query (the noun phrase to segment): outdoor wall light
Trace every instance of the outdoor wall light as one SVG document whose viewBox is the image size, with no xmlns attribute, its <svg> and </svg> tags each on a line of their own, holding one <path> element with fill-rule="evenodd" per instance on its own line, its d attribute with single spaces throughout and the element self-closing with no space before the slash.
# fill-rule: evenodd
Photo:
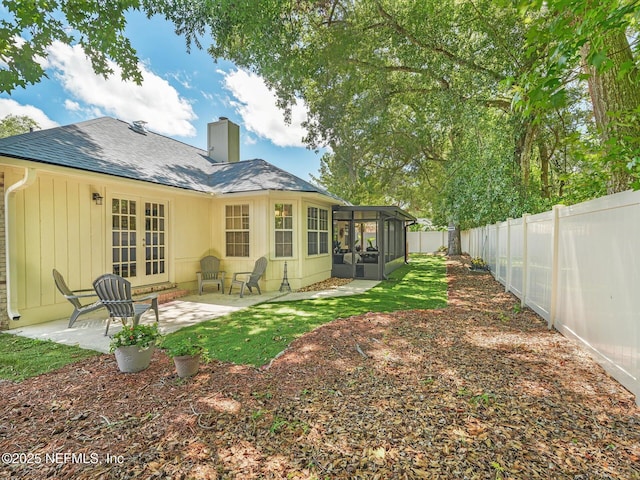
<svg viewBox="0 0 640 480">
<path fill-rule="evenodd" d="M 102 205 L 103 198 L 99 193 L 95 192 L 93 192 L 92 197 L 93 200 L 95 201 L 96 205 Z"/>
</svg>

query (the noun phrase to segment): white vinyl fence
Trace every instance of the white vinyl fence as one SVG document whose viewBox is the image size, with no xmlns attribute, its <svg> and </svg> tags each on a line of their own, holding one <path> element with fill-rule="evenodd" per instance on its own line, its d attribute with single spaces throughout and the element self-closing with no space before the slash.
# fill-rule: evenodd
<svg viewBox="0 0 640 480">
<path fill-rule="evenodd" d="M 608 372 L 636 396 L 636 403 L 640 402 L 640 192 L 623 192 L 569 207 L 557 206 L 551 211 L 466 231 L 462 236 L 462 250 L 474 257 L 479 256 L 487 261 L 495 278 L 519 298 L 548 322 L 549 327 L 581 342 L 589 349 Z"/>
<path fill-rule="evenodd" d="M 442 246 L 448 246 L 448 231 L 422 231 L 420 232 L 407 232 L 408 253 L 434 253 Z"/>
</svg>

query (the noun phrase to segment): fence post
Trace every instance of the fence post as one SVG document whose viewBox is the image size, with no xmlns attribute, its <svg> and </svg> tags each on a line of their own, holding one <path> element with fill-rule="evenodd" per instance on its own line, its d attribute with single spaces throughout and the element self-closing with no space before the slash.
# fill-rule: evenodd
<svg viewBox="0 0 640 480">
<path fill-rule="evenodd" d="M 497 281 L 499 277 L 499 250 L 500 246 L 499 237 L 499 222 L 497 222 L 493 225 L 494 229 L 494 233 L 496 241 L 495 240 L 494 257 L 494 263 L 495 267 L 494 276 Z"/>
<path fill-rule="evenodd" d="M 558 267 L 559 261 L 558 257 L 559 247 L 559 212 L 563 205 L 554 205 L 552 210 L 553 214 L 552 250 L 551 263 L 551 282 L 550 309 L 548 325 L 548 329 L 554 328 L 557 314 L 557 306 L 559 293 L 558 290 Z"/>
<path fill-rule="evenodd" d="M 526 307 L 526 300 L 528 292 L 528 286 L 527 282 L 528 274 L 527 269 L 528 271 L 528 234 L 527 221 L 530 214 L 526 213 L 522 215 L 523 241 L 523 253 L 522 276 L 522 290 L 521 307 Z"/>
<path fill-rule="evenodd" d="M 508 218 L 506 222 L 507 226 L 506 243 L 506 269 L 505 288 L 505 292 L 508 292 L 510 289 L 512 276 L 511 265 L 512 267 L 511 256 L 511 224 L 512 218 Z"/>
</svg>

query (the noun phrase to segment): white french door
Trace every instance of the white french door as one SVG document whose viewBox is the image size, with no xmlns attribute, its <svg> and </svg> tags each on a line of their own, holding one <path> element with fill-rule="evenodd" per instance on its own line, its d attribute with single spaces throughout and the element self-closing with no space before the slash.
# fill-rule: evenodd
<svg viewBox="0 0 640 480">
<path fill-rule="evenodd" d="M 128 279 L 134 285 L 142 285 L 163 282 L 168 280 L 168 275 L 166 258 L 167 252 L 167 237 L 166 233 L 168 209 L 166 203 L 131 197 L 120 197 L 111 199 L 111 211 L 112 243 L 111 248 L 112 272 Z"/>
</svg>

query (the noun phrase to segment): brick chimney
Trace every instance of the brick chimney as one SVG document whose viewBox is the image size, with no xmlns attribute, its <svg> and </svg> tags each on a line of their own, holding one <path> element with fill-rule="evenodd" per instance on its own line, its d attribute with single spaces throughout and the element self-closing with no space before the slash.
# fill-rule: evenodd
<svg viewBox="0 0 640 480">
<path fill-rule="evenodd" d="M 207 124 L 207 150 L 209 158 L 213 161 L 219 163 L 231 163 L 239 161 L 240 149 L 239 126 L 225 117 L 221 117 L 218 121 Z"/>
</svg>

